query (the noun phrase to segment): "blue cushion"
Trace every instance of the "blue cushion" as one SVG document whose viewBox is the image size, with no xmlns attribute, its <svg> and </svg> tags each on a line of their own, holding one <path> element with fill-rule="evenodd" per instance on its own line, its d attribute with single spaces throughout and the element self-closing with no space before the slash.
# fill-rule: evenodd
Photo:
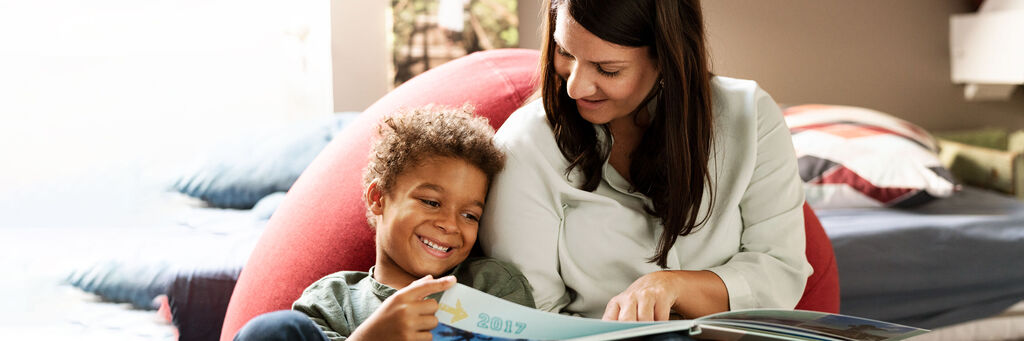
<svg viewBox="0 0 1024 341">
<path fill-rule="evenodd" d="M 187 283 L 194 277 L 212 281 L 230 281 L 231 286 L 244 265 L 262 232 L 269 216 L 274 210 L 282 193 L 268 196 L 257 205 L 263 212 L 252 211 L 241 214 L 222 209 L 196 208 L 188 215 L 200 215 L 199 224 L 189 221 L 183 221 L 177 226 L 155 229 L 161 231 L 153 237 L 123 251 L 99 258 L 80 267 L 73 268 L 65 278 L 64 283 L 96 295 L 108 302 L 129 303 L 136 309 L 152 310 L 158 307 L 153 301 L 157 296 L 166 294 L 174 307 L 190 306 L 189 310 L 221 309 L 222 315 L 231 291 L 227 289 L 227 297 L 223 298 L 223 307 L 219 307 L 217 302 L 204 298 L 192 299 L 196 297 L 211 297 L 224 291 L 220 287 L 202 288 Z M 181 290 L 182 280 L 189 290 Z M 146 236 L 145 232 L 135 236 Z"/>
<path fill-rule="evenodd" d="M 213 207 L 243 209 L 250 209 L 263 197 L 273 193 L 287 191 L 306 167 L 338 132 L 357 116 L 358 112 L 345 112 L 298 124 L 281 131 L 263 136 L 244 137 L 219 147 L 200 157 L 196 165 L 172 182 L 173 190 L 202 200 Z"/>
<path fill-rule="evenodd" d="M 153 301 L 155 297 L 166 293 L 167 289 L 177 275 L 177 270 L 175 266 L 166 261 L 158 261 L 151 263 L 140 263 L 127 259 L 113 259 L 100 262 L 86 268 L 72 272 L 65 280 L 66 283 L 85 291 L 98 295 L 107 301 L 122 303 L 130 303 L 135 309 L 154 310 L 159 306 Z"/>
</svg>

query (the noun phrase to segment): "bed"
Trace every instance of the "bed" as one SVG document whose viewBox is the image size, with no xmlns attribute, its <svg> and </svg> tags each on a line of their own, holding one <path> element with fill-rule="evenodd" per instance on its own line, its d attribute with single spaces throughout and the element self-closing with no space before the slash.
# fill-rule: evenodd
<svg viewBox="0 0 1024 341">
<path fill-rule="evenodd" d="M 47 336 L 92 340 L 216 340 L 234 282 L 287 189 L 330 140 L 359 112 L 345 112 L 284 125 L 271 131 L 239 129 L 180 167 L 165 169 L 137 160 L 124 160 L 117 165 L 66 178 L 0 189 L 0 272 L 6 274 L 0 282 L 0 340 L 36 339 L 44 331 Z"/>
<path fill-rule="evenodd" d="M 839 268 L 842 293 L 841 313 L 939 329 L 920 340 L 1007 340 L 1024 338 L 1024 289 L 1024 267 L 1020 266 L 1024 251 L 1024 205 L 1007 195 L 967 186 L 952 197 L 912 210 L 876 209 L 823 210 L 817 212 L 832 241 Z M 162 206 L 171 212 L 158 217 L 163 222 L 145 226 L 62 226 L 21 228 L 10 226 L 0 227 L 0 252 L 5 260 L 0 271 L 15 275 L 3 281 L 0 335 L 2 339 L 29 339 L 43 330 L 53 336 L 103 340 L 175 340 L 177 336 L 174 326 L 154 310 L 133 308 L 127 303 L 112 303 L 64 283 L 69 273 L 115 257 L 130 255 L 140 260 L 169 261 L 167 254 L 179 254 L 184 244 L 190 253 L 174 260 L 180 269 L 197 263 L 200 254 L 208 267 L 220 261 L 225 267 L 240 266 L 262 229 L 263 218 L 248 210 L 231 210 L 200 207 L 174 194 L 162 197 Z"/>
<path fill-rule="evenodd" d="M 13 192 L 0 198 L 5 219 L 0 224 L 0 271 L 10 275 L 0 283 L 0 339 L 31 339 L 44 330 L 48 336 L 104 340 L 218 340 L 224 312 L 239 272 L 288 186 L 316 156 L 347 121 L 336 117 L 279 137 L 265 137 L 213 156 L 214 165 L 248 176 L 242 189 L 228 197 L 252 196 L 243 204 L 230 200 L 208 207 L 225 197 L 211 194 L 212 184 L 197 179 L 224 179 L 209 172 L 189 178 L 196 181 L 177 181 L 173 192 L 156 184 L 124 179 L 138 179 L 140 169 L 119 169 L 117 173 L 73 180 L 73 184 L 52 184 Z M 1011 340 L 1024 338 L 1024 273 L 1024 205 L 1007 195 L 965 186 L 943 198 L 909 208 L 818 208 L 818 215 L 832 243 L 838 265 L 843 313 L 939 330 L 920 338 L 936 340 L 969 339 Z M 487 64 L 488 70 L 505 67 L 536 69 L 519 61 L 508 64 Z M 102 290 L 90 283 L 116 278 L 116 282 Z M 283 168 L 254 165 L 265 161 Z M 191 302 L 186 309 L 173 303 Z M 537 60 L 531 54 L 518 60 Z M 336 144 L 329 148 L 347 148 Z"/>
<path fill-rule="evenodd" d="M 889 114 L 861 107 L 809 104 L 784 108 L 784 115 L 791 132 L 808 201 L 815 210 L 833 246 L 839 272 L 841 313 L 877 319 L 932 329 L 955 325 L 999 315 L 997 326 L 1013 319 L 1019 309 L 1015 304 L 1024 300 L 1024 266 L 1019 265 L 1024 253 L 1024 205 L 1011 195 L 1019 172 L 1012 172 L 1020 156 L 1014 152 L 961 147 L 951 148 L 923 128 Z M 980 329 L 968 339 L 1024 339 L 1023 330 L 992 327 Z M 924 338 L 939 338 L 947 334 L 943 329 Z M 965 183 L 984 185 L 1002 192 L 964 185 Z M 1002 149 L 1007 148 L 1009 137 L 1002 137 Z M 969 327 L 958 328 L 960 338 Z M 985 132 L 984 137 L 992 137 L 992 132 Z"/>
<path fill-rule="evenodd" d="M 912 209 L 829 209 L 816 211 L 833 244 L 839 270 L 842 313 L 933 329 L 940 328 L 939 332 L 924 335 L 922 339 L 943 339 L 941 335 L 957 335 L 946 339 L 1019 339 L 1024 337 L 1024 294 L 1024 204 L 1007 195 L 974 187 L 965 187 L 955 195 Z M 964 334 L 967 329 L 977 333 Z"/>
<path fill-rule="evenodd" d="M 68 224 L 48 226 L 0 226 L 0 251 L 4 260 L 0 269 L 7 277 L 0 288 L 0 318 L 0 340 L 29 340 L 41 337 L 86 340 L 176 340 L 177 332 L 167 314 L 157 314 L 157 305 L 132 304 L 132 297 L 151 294 L 156 287 L 166 288 L 180 271 L 205 267 L 240 268 L 261 232 L 265 219 L 252 216 L 247 212 L 199 207 L 172 194 L 160 200 L 162 210 L 173 211 L 161 214 L 151 213 L 148 221 L 129 224 L 110 222 L 108 226 L 102 226 L 103 221 L 93 220 L 86 224 Z M 105 286 L 91 288 L 105 295 L 97 295 L 67 282 L 70 275 L 89 273 L 94 284 Z M 110 270 L 111 264 L 116 264 L 120 273 Z M 148 301 L 152 302 L 155 296 L 150 295 Z"/>
</svg>

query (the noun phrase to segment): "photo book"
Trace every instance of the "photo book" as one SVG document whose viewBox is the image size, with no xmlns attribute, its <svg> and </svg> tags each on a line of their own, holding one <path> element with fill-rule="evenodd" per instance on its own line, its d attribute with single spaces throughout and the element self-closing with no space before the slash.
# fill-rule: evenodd
<svg viewBox="0 0 1024 341">
<path fill-rule="evenodd" d="M 679 333 L 695 339 L 722 340 L 900 340 L 929 332 L 924 329 L 844 315 L 800 310 L 762 309 L 733 311 L 714 314 L 691 320 L 677 320 L 658 322 L 621 322 L 562 315 L 533 309 L 509 302 L 457 283 L 442 295 L 436 315 L 440 323 L 432 332 L 434 340 L 578 340 L 617 340 L 669 333 Z"/>
</svg>

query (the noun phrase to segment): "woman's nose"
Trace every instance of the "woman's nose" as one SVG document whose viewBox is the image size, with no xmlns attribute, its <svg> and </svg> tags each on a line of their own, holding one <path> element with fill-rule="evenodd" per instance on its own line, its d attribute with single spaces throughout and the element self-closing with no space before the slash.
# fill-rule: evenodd
<svg viewBox="0 0 1024 341">
<path fill-rule="evenodd" d="M 567 92 L 570 97 L 574 99 L 578 99 L 585 98 L 595 93 L 596 87 L 592 80 L 588 77 L 584 71 L 580 69 L 579 63 L 573 63 L 567 82 Z"/>
</svg>

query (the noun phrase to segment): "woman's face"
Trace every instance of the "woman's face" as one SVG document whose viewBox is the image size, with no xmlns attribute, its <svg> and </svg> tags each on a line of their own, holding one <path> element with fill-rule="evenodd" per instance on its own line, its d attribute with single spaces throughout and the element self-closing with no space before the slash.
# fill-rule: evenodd
<svg viewBox="0 0 1024 341">
<path fill-rule="evenodd" d="M 650 56 L 648 47 L 631 47 L 614 44 L 601 39 L 590 32 L 574 20 L 569 13 L 566 6 L 562 5 L 557 9 L 554 37 L 556 52 L 554 58 L 555 71 L 566 83 L 568 95 L 575 100 L 581 116 L 588 121 L 595 124 L 605 124 L 617 119 L 626 117 L 636 109 L 651 90 L 658 78 L 659 73 L 655 62 Z"/>
</svg>

